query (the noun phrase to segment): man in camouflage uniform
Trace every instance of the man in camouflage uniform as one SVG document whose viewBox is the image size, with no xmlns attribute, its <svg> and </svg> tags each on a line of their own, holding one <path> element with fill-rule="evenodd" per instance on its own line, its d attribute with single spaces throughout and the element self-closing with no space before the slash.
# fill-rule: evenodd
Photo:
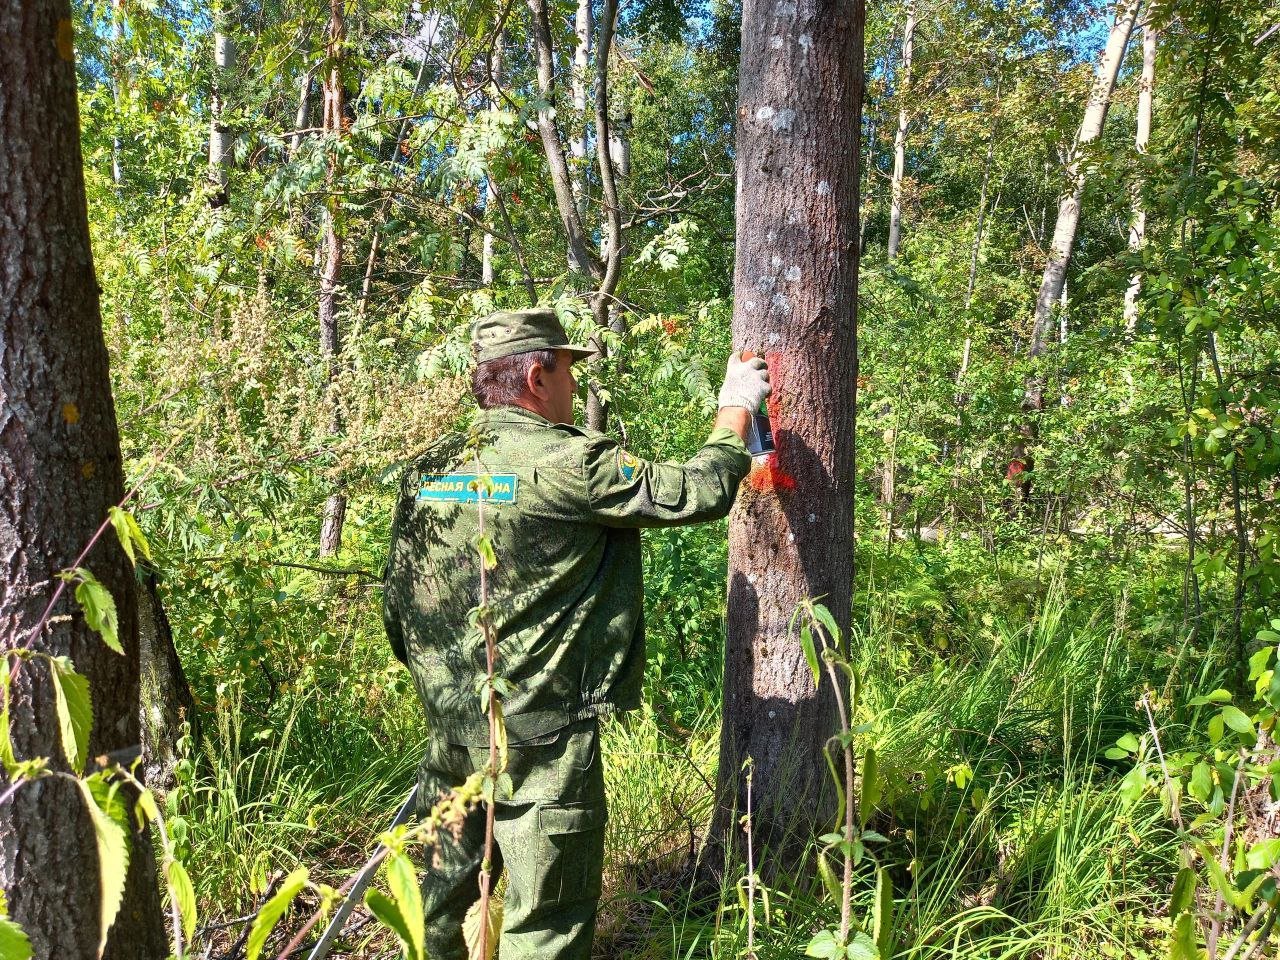
<svg viewBox="0 0 1280 960">
<path fill-rule="evenodd" d="M 770 391 L 763 361 L 731 357 L 714 427 L 703 447 L 684 464 L 650 462 L 632 456 L 607 436 L 574 426 L 572 363 L 593 351 L 570 343 L 553 310 L 537 309 L 497 313 L 475 324 L 473 391 L 480 407 L 470 433 L 444 439 L 406 470 L 394 519 L 383 616 L 394 652 L 410 669 L 428 720 L 431 740 L 418 773 L 421 810 L 488 763 L 489 728 L 480 696 L 487 673 L 484 641 L 467 616 L 481 602 L 477 547 L 481 509 L 498 564 L 489 573 L 489 604 L 498 647 L 497 674 L 508 684 L 502 703 L 509 742 L 509 794 L 496 800 L 494 877 L 505 863 L 507 878 L 500 952 L 503 960 L 586 960 L 590 953 L 601 886 L 606 809 L 599 739 L 599 717 L 639 706 L 645 657 L 640 529 L 703 522 L 726 516 L 752 460 L 743 442 L 750 417 Z M 483 810 L 473 812 L 456 843 L 447 838 L 424 882 L 428 955 L 435 960 L 463 960 L 466 956 L 461 927 L 467 909 L 477 900 L 484 834 Z"/>
</svg>

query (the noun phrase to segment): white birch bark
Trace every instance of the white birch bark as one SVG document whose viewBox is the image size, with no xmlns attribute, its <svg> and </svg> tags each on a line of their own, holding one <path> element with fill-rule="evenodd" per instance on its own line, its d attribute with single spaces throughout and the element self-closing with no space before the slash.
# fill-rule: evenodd
<svg viewBox="0 0 1280 960">
<path fill-rule="evenodd" d="M 305 135 L 304 131 L 309 129 L 312 106 L 312 94 L 313 84 L 316 67 L 312 67 L 302 77 L 299 84 L 299 100 L 295 118 L 294 132 L 290 139 L 288 153 L 291 159 L 300 148 Z"/>
<path fill-rule="evenodd" d="M 589 121 L 587 117 L 588 96 L 593 30 L 593 13 L 591 0 L 578 0 L 575 22 L 576 47 L 574 52 L 571 91 L 576 129 L 570 139 L 570 163 L 571 183 L 579 218 L 586 220 L 586 195 L 583 184 L 587 160 Z"/>
<path fill-rule="evenodd" d="M 215 15 L 214 52 L 215 73 L 214 88 L 211 106 L 210 133 L 208 160 L 211 181 L 217 188 L 216 207 L 228 202 L 229 170 L 232 158 L 232 138 L 230 128 L 225 124 L 226 90 L 236 65 L 237 53 L 235 42 L 226 32 L 225 12 Z"/>
<path fill-rule="evenodd" d="M 907 106 L 907 98 L 910 87 L 916 13 L 914 2 L 909 2 L 906 8 L 900 69 L 901 78 L 896 96 L 899 102 L 898 124 L 894 145 L 895 152 L 887 259 L 891 261 L 897 257 L 901 239 L 902 184 L 905 173 L 905 147 L 909 117 Z"/>
<path fill-rule="evenodd" d="M 1061 198 L 1054 233 L 1036 302 L 1029 357 L 1040 356 L 1047 347 L 1051 329 L 1053 305 L 1060 300 L 1080 218 L 1081 202 L 1086 180 L 1082 162 L 1085 147 L 1100 136 L 1107 116 L 1117 76 L 1134 23 L 1139 4 L 1138 0 L 1117 0 L 1114 20 L 1086 107 L 1082 123 L 1068 163 L 1069 192 Z"/>
<path fill-rule="evenodd" d="M 1143 65 L 1139 89 L 1136 124 L 1135 146 L 1139 159 L 1146 154 L 1151 128 L 1156 49 L 1156 31 L 1149 21 L 1143 28 Z M 1143 246 L 1145 235 L 1146 215 L 1141 196 L 1141 176 L 1134 181 L 1132 197 L 1133 201 L 1129 238 L 1129 250 L 1136 253 Z M 1131 332 L 1135 329 L 1137 318 L 1137 297 L 1141 288 L 1141 274 L 1135 270 L 1126 293 L 1124 312 L 1126 329 Z"/>
<path fill-rule="evenodd" d="M 490 288 L 494 282 L 494 235 L 492 230 L 485 230 L 482 243 L 482 284 Z M 490 59 L 490 72 L 494 87 L 490 102 L 496 105 L 498 98 L 498 89 L 500 85 L 503 50 L 503 38 L 500 33 L 495 40 Z M 497 217 L 498 189 L 493 171 L 490 167 L 486 172 L 485 203 L 485 217 L 492 224 Z"/>
</svg>

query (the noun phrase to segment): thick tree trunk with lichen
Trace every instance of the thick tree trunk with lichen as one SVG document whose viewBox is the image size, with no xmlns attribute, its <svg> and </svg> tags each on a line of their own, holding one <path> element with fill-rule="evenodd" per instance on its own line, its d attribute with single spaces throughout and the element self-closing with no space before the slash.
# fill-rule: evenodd
<svg viewBox="0 0 1280 960">
<path fill-rule="evenodd" d="M 123 656 L 111 651 L 87 625 L 68 589 L 44 629 L 34 633 L 61 570 L 72 564 L 124 492 L 121 456 L 89 237 L 78 121 L 71 13 L 67 0 L 0 0 L 0 183 L 0 420 L 0 643 L 69 658 L 90 683 L 94 720 L 87 749 L 90 757 L 134 746 L 138 741 L 138 645 L 133 571 L 114 535 L 103 536 L 84 563 L 116 601 Z M 0 879 L 11 917 L 27 931 L 38 960 L 89 960 L 98 956 L 100 885 L 94 834 L 80 789 L 66 776 L 47 776 L 18 786 L 0 814 Z M 107 957 L 143 960 L 167 955 L 149 836 L 143 831 L 134 834 L 123 904 L 110 933 Z M 17 670 L 10 696 L 12 745 L 18 759 L 50 758 L 51 769 L 67 774 L 48 663 L 30 659 Z M 0 773 L 0 795 L 11 788 L 7 776 Z"/>
<path fill-rule="evenodd" d="M 154 790 L 169 791 L 175 784 L 175 769 L 179 758 L 177 743 L 184 723 L 189 724 L 192 735 L 198 735 L 198 719 L 192 694 L 173 642 L 172 631 L 159 594 L 157 577 L 152 570 L 142 569 L 137 591 L 140 677 L 140 719 L 143 781 Z"/>
<path fill-rule="evenodd" d="M 740 836 L 736 821 L 747 805 L 741 767 L 749 757 L 754 765 L 753 824 L 758 842 L 780 852 L 788 836 L 804 843 L 817 816 L 828 776 L 822 750 L 836 719 L 829 685 L 817 692 L 798 640 L 788 631 L 792 616 L 804 597 L 821 598 L 844 630 L 849 624 L 853 575 L 853 511 L 858 243 L 858 164 L 863 65 L 863 5 L 861 0 L 801 0 L 783 5 L 747 0 L 743 10 L 737 142 L 738 178 L 733 347 L 764 352 L 774 385 L 770 407 L 777 452 L 746 479 L 730 522 L 727 638 L 719 794 L 712 841 Z"/>
</svg>

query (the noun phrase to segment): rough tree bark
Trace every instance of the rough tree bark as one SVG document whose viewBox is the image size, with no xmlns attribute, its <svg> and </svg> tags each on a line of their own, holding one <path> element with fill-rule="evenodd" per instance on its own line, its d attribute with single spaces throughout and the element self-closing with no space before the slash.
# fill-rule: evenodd
<svg viewBox="0 0 1280 960">
<path fill-rule="evenodd" d="M 322 361 L 327 367 L 326 378 L 332 395 L 342 345 L 337 306 L 342 267 L 344 238 L 341 221 L 340 200 L 337 194 L 341 170 L 336 149 L 330 149 L 326 179 L 327 190 L 324 245 L 325 259 L 320 278 L 318 313 Z M 345 38 L 344 0 L 331 0 L 326 57 L 327 67 L 323 84 L 324 106 L 323 126 L 327 136 L 337 140 L 344 135 L 345 102 L 341 71 L 342 48 Z M 319 549 L 321 557 L 335 555 L 340 547 L 347 503 L 346 496 L 340 485 L 327 498 L 324 509 Z M 331 395 L 328 399 L 333 406 L 330 430 L 335 435 L 341 432 L 342 424 L 336 397 Z"/>
<path fill-rule="evenodd" d="M 111 651 L 88 626 L 68 590 L 43 631 L 32 633 L 52 595 L 58 572 L 73 563 L 124 491 L 121 455 L 90 245 L 78 120 L 71 11 L 67 0 L 1 0 L 0 10 L 0 174 L 0 409 L 0 642 L 70 658 L 90 682 L 94 717 L 87 753 L 94 756 L 137 745 L 139 698 L 137 617 L 133 571 L 113 534 L 101 539 L 85 563 L 116 599 L 124 657 Z M 51 775 L 23 784 L 5 802 L 0 818 L 0 881 L 13 919 L 27 931 L 38 960 L 89 960 L 98 956 L 100 898 L 95 840 L 79 787 L 66 776 Z M 145 960 L 167 956 L 150 837 L 142 830 L 133 836 L 124 900 L 110 934 L 106 957 Z M 47 664 L 31 660 L 12 679 L 10 732 L 18 758 L 48 757 L 55 772 L 67 773 Z M 0 793 L 7 794 L 8 780 L 0 771 Z"/>
<path fill-rule="evenodd" d="M 899 71 L 900 78 L 895 96 L 899 101 L 898 122 L 894 145 L 895 156 L 891 190 L 891 205 L 887 257 L 890 262 L 897 257 L 901 238 L 902 196 L 902 185 L 905 174 L 905 148 L 909 117 L 907 102 L 910 90 L 916 11 L 914 2 L 908 2 L 905 11 L 902 53 Z"/>
<path fill-rule="evenodd" d="M 199 719 L 192 694 L 174 644 L 171 628 L 158 591 L 158 581 L 154 570 L 140 567 L 141 579 L 137 591 L 140 677 L 140 720 L 143 782 L 153 789 L 167 791 L 176 786 L 175 771 L 178 760 L 177 740 L 184 721 L 189 723 L 193 737 L 199 737 Z"/>
<path fill-rule="evenodd" d="M 754 764 L 753 827 L 759 843 L 782 852 L 789 836 L 804 842 L 818 812 L 828 772 L 821 753 L 835 721 L 830 687 L 816 693 L 799 641 L 789 635 L 789 622 L 803 597 L 822 598 L 844 630 L 849 624 L 853 576 L 853 511 L 859 172 L 864 12 L 862 0 L 798 0 L 786 3 L 746 0 L 743 9 L 736 152 L 738 165 L 733 347 L 764 352 L 775 386 L 770 408 L 777 451 L 747 477 L 730 523 L 727 643 L 717 808 L 711 837 L 717 846 L 740 836 L 736 817 L 747 805 L 741 767 L 748 756 Z"/>
<path fill-rule="evenodd" d="M 1146 153 L 1151 130 L 1157 37 L 1157 33 L 1152 23 L 1148 22 L 1143 26 L 1143 64 L 1139 89 L 1136 123 L 1135 146 L 1140 162 Z M 1145 237 L 1146 214 L 1142 199 L 1142 179 L 1140 175 L 1135 180 L 1132 190 L 1132 214 L 1129 236 L 1129 250 L 1135 254 L 1142 248 Z M 1137 318 L 1137 298 L 1141 288 L 1141 274 L 1135 269 L 1126 292 L 1124 311 L 1126 329 L 1131 332 L 1135 329 Z"/>
<path fill-rule="evenodd" d="M 210 136 L 208 158 L 210 179 L 216 189 L 209 201 L 214 208 L 223 206 L 229 202 L 229 171 L 232 160 L 232 133 L 226 122 L 226 96 L 236 64 L 237 52 L 235 42 L 226 31 L 226 10 L 220 5 L 214 11 L 214 55 L 215 71 L 211 105 Z"/>
</svg>

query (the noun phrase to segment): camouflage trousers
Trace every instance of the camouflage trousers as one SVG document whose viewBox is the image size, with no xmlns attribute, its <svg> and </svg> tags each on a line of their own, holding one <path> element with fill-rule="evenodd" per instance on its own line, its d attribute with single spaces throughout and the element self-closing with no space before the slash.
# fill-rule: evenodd
<svg viewBox="0 0 1280 960">
<path fill-rule="evenodd" d="M 601 887 L 606 810 L 602 763 L 599 753 L 599 721 L 595 718 L 575 723 L 551 735 L 510 745 L 508 771 L 512 782 L 512 797 L 496 802 L 494 883 L 505 866 L 507 877 L 499 960 L 589 960 Z M 467 911 L 479 898 L 478 878 L 483 854 L 485 810 L 472 810 L 457 841 L 446 835 L 441 842 L 438 867 L 428 867 L 423 880 L 427 956 L 434 960 L 467 960 L 461 924 Z M 489 750 L 432 740 L 419 770 L 419 810 L 426 811 L 443 792 L 461 784 L 471 773 L 486 767 Z"/>
</svg>

